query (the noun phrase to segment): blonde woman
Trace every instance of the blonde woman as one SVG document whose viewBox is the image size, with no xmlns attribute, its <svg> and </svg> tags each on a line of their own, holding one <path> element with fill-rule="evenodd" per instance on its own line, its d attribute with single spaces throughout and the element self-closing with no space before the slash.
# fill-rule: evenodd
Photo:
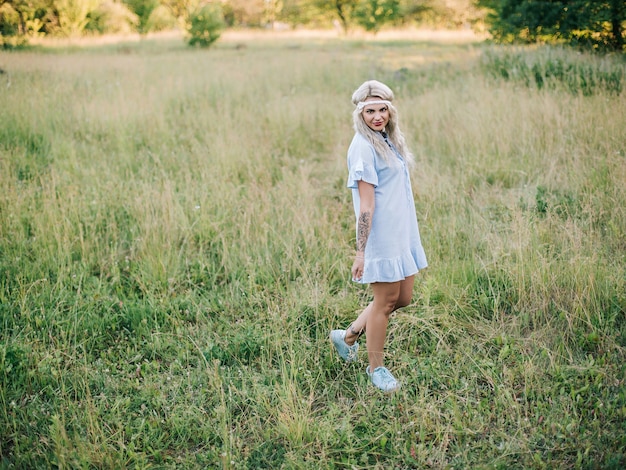
<svg viewBox="0 0 626 470">
<path fill-rule="evenodd" d="M 413 159 L 399 126 L 397 109 L 393 106 L 394 93 L 387 85 L 372 79 L 362 84 L 353 94 L 352 101 L 355 106 L 353 117 L 355 134 L 348 150 L 348 187 L 352 189 L 353 203 L 356 219 L 356 251 L 351 269 L 353 281 L 372 285 L 373 300 L 346 330 L 333 330 L 330 334 L 331 341 L 341 358 L 347 362 L 355 361 L 357 354 L 359 337 L 366 332 L 369 365 L 366 371 L 373 385 L 387 393 L 399 388 L 400 384 L 385 366 L 383 354 L 389 317 L 394 311 L 409 304 L 412 298 L 414 279 L 418 271 L 427 267 L 427 261 L 420 237 L 409 173 L 409 167 Z"/>
</svg>

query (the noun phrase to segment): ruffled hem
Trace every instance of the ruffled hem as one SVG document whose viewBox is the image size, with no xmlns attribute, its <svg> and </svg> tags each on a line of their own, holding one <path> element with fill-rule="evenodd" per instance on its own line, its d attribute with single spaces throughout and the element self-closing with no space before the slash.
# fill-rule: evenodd
<svg viewBox="0 0 626 470">
<path fill-rule="evenodd" d="M 418 273 L 420 269 L 424 269 L 427 265 L 425 257 L 415 256 L 411 253 L 397 258 L 389 259 L 382 258 L 382 259 L 365 259 L 363 278 L 355 282 L 363 284 L 368 284 L 378 282 L 396 282 L 401 281 L 410 276 Z M 421 266 L 418 268 L 418 258 Z"/>
</svg>

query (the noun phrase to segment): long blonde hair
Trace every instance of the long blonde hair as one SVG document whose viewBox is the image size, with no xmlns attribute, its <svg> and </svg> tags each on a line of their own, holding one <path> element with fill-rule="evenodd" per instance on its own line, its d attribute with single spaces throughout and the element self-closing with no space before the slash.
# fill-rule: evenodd
<svg viewBox="0 0 626 470">
<path fill-rule="evenodd" d="M 381 157 L 387 161 L 394 156 L 394 154 L 382 137 L 380 133 L 373 130 L 366 124 L 363 118 L 362 109 L 357 105 L 361 102 L 363 102 L 368 98 L 374 98 L 389 101 L 389 121 L 385 129 L 389 141 L 393 144 L 404 159 L 409 163 L 413 163 L 413 155 L 408 148 L 404 135 L 400 129 L 397 109 L 391 103 L 394 98 L 393 92 L 387 85 L 375 80 L 370 80 L 363 83 L 352 95 L 352 102 L 356 107 L 353 113 L 353 118 L 354 130 L 366 138 L 374 147 L 376 151 Z"/>
</svg>

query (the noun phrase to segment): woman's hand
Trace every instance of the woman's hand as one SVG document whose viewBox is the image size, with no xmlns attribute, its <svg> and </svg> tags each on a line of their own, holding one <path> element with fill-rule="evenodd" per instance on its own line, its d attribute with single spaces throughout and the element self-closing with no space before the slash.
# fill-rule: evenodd
<svg viewBox="0 0 626 470">
<path fill-rule="evenodd" d="M 352 275 L 352 279 L 355 281 L 359 281 L 362 279 L 364 267 L 364 259 L 363 255 L 356 255 L 353 263 L 351 271 Z"/>
</svg>

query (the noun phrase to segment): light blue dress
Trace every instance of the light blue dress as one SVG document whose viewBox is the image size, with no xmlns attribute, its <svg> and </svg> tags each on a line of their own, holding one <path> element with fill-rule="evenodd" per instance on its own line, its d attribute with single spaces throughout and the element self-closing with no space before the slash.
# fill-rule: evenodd
<svg viewBox="0 0 626 470">
<path fill-rule="evenodd" d="M 360 134 L 356 133 L 350 145 L 347 156 L 349 173 L 347 187 L 352 189 L 354 210 L 357 221 L 357 231 L 360 211 L 360 199 L 358 189 L 358 181 L 362 180 L 375 186 L 375 206 L 371 229 L 364 254 L 364 270 L 362 279 L 357 281 L 363 284 L 379 282 L 393 282 L 400 281 L 427 267 L 427 261 L 420 237 L 409 173 L 406 163 L 392 144 L 391 146 L 396 156 L 395 160 L 387 162 L 379 156 L 370 142 Z"/>
</svg>

